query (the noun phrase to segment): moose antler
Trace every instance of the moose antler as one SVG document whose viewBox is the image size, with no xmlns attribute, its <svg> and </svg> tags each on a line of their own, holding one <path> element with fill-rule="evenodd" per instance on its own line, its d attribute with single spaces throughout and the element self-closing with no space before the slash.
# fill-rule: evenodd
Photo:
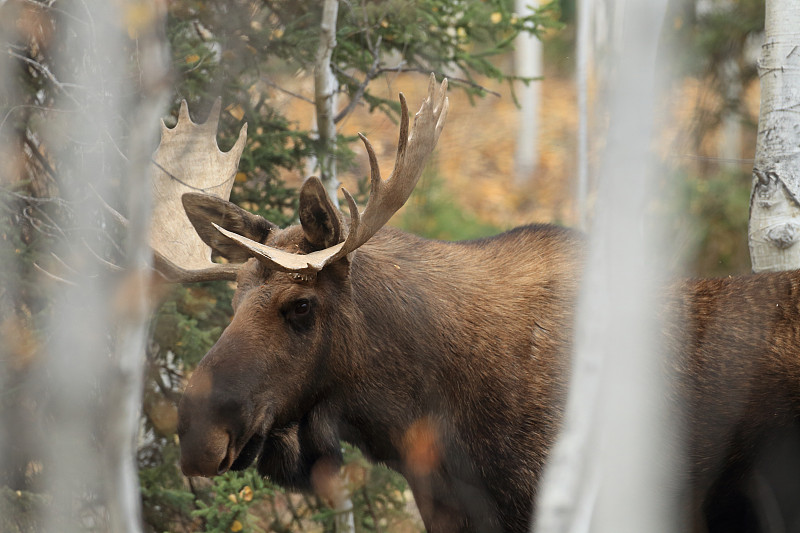
<svg viewBox="0 0 800 533">
<path fill-rule="evenodd" d="M 185 99 L 181 104 L 177 125 L 170 130 L 162 120 L 161 141 L 153 157 L 152 181 L 154 206 L 150 242 L 154 252 L 155 268 L 171 281 L 188 282 L 220 279 L 235 280 L 239 265 L 223 264 L 211 262 L 211 248 L 201 240 L 184 212 L 180 197 L 187 192 L 202 192 L 228 200 L 232 187 L 238 163 L 246 141 L 247 124 L 243 124 L 234 147 L 226 153 L 220 151 L 216 139 L 220 110 L 219 98 L 214 104 L 205 123 L 197 124 L 191 120 Z"/>
<path fill-rule="evenodd" d="M 349 232 L 344 241 L 331 247 L 304 255 L 291 253 L 267 246 L 227 230 L 214 223 L 214 227 L 224 235 L 246 249 L 254 256 L 274 270 L 290 272 L 311 273 L 318 272 L 326 265 L 344 257 L 368 241 L 408 199 L 422 173 L 426 160 L 435 147 L 445 122 L 449 101 L 446 96 L 447 80 L 443 80 L 437 92 L 434 74 L 430 79 L 428 94 L 415 117 L 414 126 L 409 136 L 409 121 L 407 105 L 404 96 L 400 93 L 401 111 L 401 123 L 395 167 L 387 181 L 382 180 L 375 153 L 370 143 L 364 135 L 358 134 L 367 149 L 371 171 L 371 191 L 365 210 L 361 214 L 350 192 L 343 190 L 351 216 Z"/>
</svg>

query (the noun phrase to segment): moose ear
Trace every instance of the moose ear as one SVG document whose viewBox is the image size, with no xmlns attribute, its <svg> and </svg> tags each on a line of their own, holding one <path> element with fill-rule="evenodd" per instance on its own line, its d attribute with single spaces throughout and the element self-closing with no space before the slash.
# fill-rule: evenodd
<svg viewBox="0 0 800 533">
<path fill-rule="evenodd" d="M 220 234 L 213 224 L 263 244 L 271 232 L 278 229 L 275 225 L 260 216 L 251 213 L 230 202 L 211 195 L 190 192 L 182 195 L 181 199 L 188 218 L 203 241 L 225 258 L 234 263 L 245 262 L 251 257 L 245 250 Z"/>
<path fill-rule="evenodd" d="M 316 177 L 312 176 L 305 181 L 301 188 L 299 196 L 299 218 L 306 240 L 317 249 L 328 248 L 337 244 L 342 241 L 342 221 L 338 210 L 331 201 L 321 181 Z"/>
</svg>

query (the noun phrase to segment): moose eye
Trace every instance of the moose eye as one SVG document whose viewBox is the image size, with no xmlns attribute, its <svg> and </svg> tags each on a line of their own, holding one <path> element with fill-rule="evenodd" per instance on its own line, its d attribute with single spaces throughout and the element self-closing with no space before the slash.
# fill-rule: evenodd
<svg viewBox="0 0 800 533">
<path fill-rule="evenodd" d="M 310 312 L 311 308 L 311 304 L 308 300 L 302 299 L 304 300 L 299 300 L 295 302 L 293 311 L 294 315 L 298 317 L 306 315 Z"/>
<path fill-rule="evenodd" d="M 283 314 L 286 320 L 297 330 L 302 330 L 310 326 L 312 322 L 313 312 L 313 303 L 311 300 L 303 298 L 288 303 L 283 310 Z"/>
</svg>

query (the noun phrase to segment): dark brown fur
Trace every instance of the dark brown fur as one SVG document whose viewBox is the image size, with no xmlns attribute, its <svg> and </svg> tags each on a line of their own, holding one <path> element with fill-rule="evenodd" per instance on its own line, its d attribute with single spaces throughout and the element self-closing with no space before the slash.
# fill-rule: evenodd
<svg viewBox="0 0 800 533">
<path fill-rule="evenodd" d="M 313 281 L 299 281 L 284 272 L 271 272 L 252 258 L 239 276 L 233 321 L 203 360 L 189 383 L 180 410 L 182 465 L 188 475 L 207 475 L 248 466 L 257 456 L 259 472 L 288 487 L 316 489 L 316 473 L 340 464 L 339 439 L 358 445 L 368 457 L 393 467 L 407 477 L 429 532 L 528 531 L 541 470 L 559 428 L 567 379 L 574 305 L 582 263 L 580 238 L 570 231 L 547 226 L 527 226 L 489 239 L 462 243 L 431 242 L 391 229 L 383 229 L 351 256 L 324 268 Z M 747 478 L 780 431 L 791 431 L 800 410 L 798 347 L 800 277 L 792 273 L 685 282 L 674 289 L 669 308 L 680 318 L 665 331 L 675 349 L 676 399 L 687 414 L 688 477 L 692 510 L 710 530 L 726 530 L 726 520 L 745 516 L 733 496 L 749 493 Z M 270 245 L 305 253 L 317 248 L 305 235 L 324 242 L 324 228 L 339 232 L 322 210 L 304 218 L 304 226 L 269 233 Z M 298 301 L 311 303 L 311 314 L 299 314 Z"/>
</svg>

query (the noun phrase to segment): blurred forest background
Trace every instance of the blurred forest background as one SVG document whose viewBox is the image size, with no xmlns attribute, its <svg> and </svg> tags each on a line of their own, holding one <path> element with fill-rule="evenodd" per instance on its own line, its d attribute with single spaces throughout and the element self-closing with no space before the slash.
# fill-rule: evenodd
<svg viewBox="0 0 800 533">
<path fill-rule="evenodd" d="M 355 135 L 362 131 L 374 145 L 385 175 L 394 161 L 397 131 L 397 92 L 404 92 L 413 110 L 423 98 L 429 72 L 451 77 L 450 114 L 434 158 L 408 204 L 391 223 L 426 237 L 451 240 L 485 236 L 531 221 L 576 225 L 575 195 L 577 115 L 575 79 L 575 2 L 568 0 L 546 4 L 526 15 L 516 14 L 512 0 L 388 0 L 341 3 L 332 65 L 342 95 L 335 154 L 342 184 L 363 201 L 368 164 Z M 47 291 L 54 270 L 65 271 L 49 254 L 50 245 L 69 234 L 74 206 L 63 200 L 63 182 L 55 149 L 44 142 L 55 98 L 71 89 L 58 79 L 76 68 L 58 54 L 61 27 L 70 15 L 59 0 L 0 0 L 0 27 L 12 62 L 17 101 L 0 101 L 0 197 L 2 340 L 6 344 L 0 405 L 7 430 L 14 429 L 16 446 L 0 465 L 0 533 L 39 531 L 39 509 L 50 500 L 42 481 L 47 467 L 35 444 L 49 437 L 40 431 L 36 399 L 14 393 L 36 363 L 42 327 L 52 310 Z M 669 268 L 695 276 L 716 276 L 750 271 L 746 230 L 759 98 L 756 62 L 764 21 L 763 0 L 673 0 L 662 35 L 662 64 L 671 81 L 661 88 L 661 128 L 654 150 L 666 170 L 662 201 L 651 208 L 663 214 L 681 253 Z M 174 125 L 180 100 L 186 99 L 195 121 L 203 121 L 217 96 L 223 99 L 219 144 L 224 151 L 233 144 L 242 122 L 248 122 L 248 138 L 232 196 L 233 201 L 283 226 L 295 220 L 296 191 L 319 148 L 314 135 L 313 62 L 319 42 L 320 2 L 265 0 L 173 0 L 164 4 L 171 68 L 168 126 Z M 160 306 L 153 312 L 146 349 L 146 373 L 137 459 L 145 531 L 335 531 L 335 511 L 317 497 L 285 493 L 250 470 L 210 479 L 185 479 L 178 466 L 177 405 L 186 378 L 230 320 L 232 287 L 227 282 L 160 287 Z M 355 531 L 421 531 L 410 494 L 399 475 L 369 463 L 349 448 L 342 477 L 352 498 Z M 520 180 L 513 175 L 519 117 L 513 68 L 513 42 L 518 33 L 535 33 L 543 42 L 543 66 L 539 117 L 538 168 Z M 131 88 L 136 87 L 137 33 L 158 19 L 150 2 L 120 2 L 129 39 Z M 85 530 L 106 530 L 101 497 L 88 487 L 77 516 Z M 602 139 L 603 117 L 595 115 L 589 132 Z M 111 224 L 99 213 L 98 227 L 113 240 Z M 602 78 L 590 79 L 594 98 L 604 87 Z M 591 145 L 595 158 L 603 143 Z"/>
</svg>

